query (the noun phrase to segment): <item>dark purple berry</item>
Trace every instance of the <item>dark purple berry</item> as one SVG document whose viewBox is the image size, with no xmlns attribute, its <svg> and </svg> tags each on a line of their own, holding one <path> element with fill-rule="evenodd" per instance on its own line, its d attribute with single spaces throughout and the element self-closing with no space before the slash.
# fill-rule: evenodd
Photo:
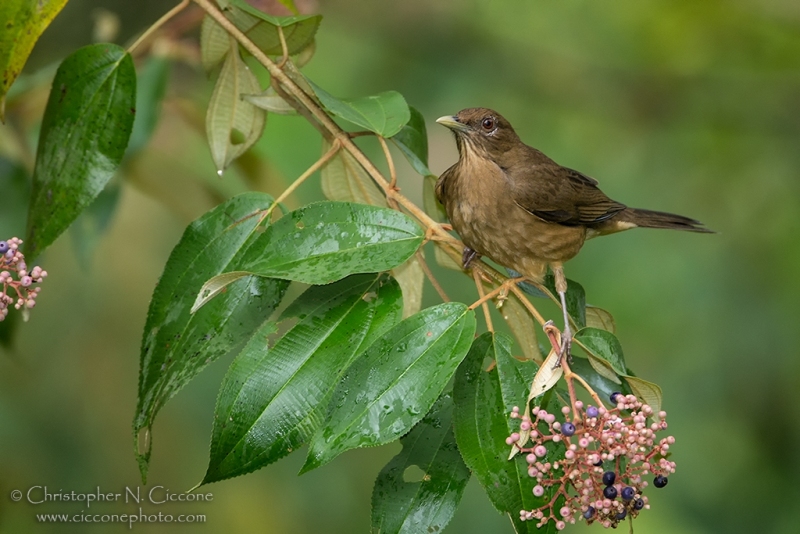
<svg viewBox="0 0 800 534">
<path fill-rule="evenodd" d="M 9 250 L 9 246 L 7 242 L 5 241 L 0 241 L 0 254 L 4 254 Z"/>
<path fill-rule="evenodd" d="M 631 487 L 624 487 L 621 492 L 621 496 L 623 500 L 629 501 L 632 500 L 635 495 L 635 490 Z"/>
<path fill-rule="evenodd" d="M 665 487 L 668 483 L 668 478 L 662 475 L 657 475 L 659 476 L 656 476 L 653 483 L 656 488 L 661 488 Z"/>
<path fill-rule="evenodd" d="M 568 437 L 574 435 L 576 429 L 574 424 L 570 422 L 566 422 L 561 425 L 561 434 Z"/>
<path fill-rule="evenodd" d="M 592 465 L 597 466 L 601 466 L 603 465 L 603 461 L 604 460 L 600 459 L 595 463 Z"/>
<path fill-rule="evenodd" d="M 603 495 L 608 499 L 613 500 L 617 497 L 618 493 L 616 488 L 613 486 L 607 486 L 603 491 Z"/>
<path fill-rule="evenodd" d="M 640 510 L 644 507 L 644 503 L 643 499 L 639 498 L 634 501 L 634 509 L 636 510 Z"/>
<path fill-rule="evenodd" d="M 602 477 L 602 481 L 604 485 L 609 486 L 613 485 L 616 479 L 616 475 L 614 471 L 607 471 L 603 473 Z"/>
<path fill-rule="evenodd" d="M 591 406 L 589 406 L 586 411 L 586 413 L 587 417 L 591 418 L 595 418 L 599 416 L 599 412 L 597 407 Z"/>
<path fill-rule="evenodd" d="M 623 394 L 620 392 L 612 392 L 610 395 L 610 399 L 612 403 L 616 405 L 618 403 L 617 398 L 619 396 Z"/>
<path fill-rule="evenodd" d="M 626 518 L 627 512 L 624 508 L 622 511 L 616 514 L 615 519 L 618 520 L 622 520 Z"/>
<path fill-rule="evenodd" d="M 594 507 L 590 506 L 589 506 L 587 510 L 583 513 L 583 517 L 588 520 L 589 519 L 590 519 L 594 516 L 596 511 Z"/>
</svg>

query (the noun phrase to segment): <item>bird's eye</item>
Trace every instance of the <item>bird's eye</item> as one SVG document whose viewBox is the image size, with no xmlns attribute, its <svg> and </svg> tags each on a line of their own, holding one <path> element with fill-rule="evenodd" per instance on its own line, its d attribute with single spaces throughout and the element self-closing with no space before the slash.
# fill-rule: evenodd
<svg viewBox="0 0 800 534">
<path fill-rule="evenodd" d="M 484 130 L 489 131 L 493 130 L 495 126 L 495 122 L 493 118 L 489 117 L 483 119 L 482 123 L 481 123 Z"/>
</svg>

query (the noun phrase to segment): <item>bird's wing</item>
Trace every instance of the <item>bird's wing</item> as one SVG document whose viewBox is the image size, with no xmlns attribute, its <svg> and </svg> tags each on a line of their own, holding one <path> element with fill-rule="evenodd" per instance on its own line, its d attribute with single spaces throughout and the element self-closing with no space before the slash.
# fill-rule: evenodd
<svg viewBox="0 0 800 534">
<path fill-rule="evenodd" d="M 553 162 L 544 162 L 536 165 L 506 171 L 510 176 L 514 185 L 514 200 L 521 207 L 532 214 L 546 221 L 569 226 L 597 224 L 609 219 L 627 207 L 607 197 L 597 186 L 598 181 L 577 171 L 560 166 Z"/>
</svg>

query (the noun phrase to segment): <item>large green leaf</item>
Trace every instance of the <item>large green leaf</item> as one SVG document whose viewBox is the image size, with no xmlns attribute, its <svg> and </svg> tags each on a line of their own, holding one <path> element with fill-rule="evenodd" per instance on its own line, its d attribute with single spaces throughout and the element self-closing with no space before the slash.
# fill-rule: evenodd
<svg viewBox="0 0 800 534">
<path fill-rule="evenodd" d="M 269 15 L 255 8 L 243 0 L 231 0 L 230 5 L 226 7 L 224 11 L 227 17 L 244 33 L 249 37 L 258 48 L 268 55 L 282 55 L 283 51 L 278 28 L 280 27 L 283 32 L 289 55 L 294 55 L 303 51 L 312 44 L 322 19 L 322 15 L 299 15 L 283 17 L 277 17 Z"/>
<path fill-rule="evenodd" d="M 266 111 L 242 99 L 242 94 L 255 94 L 260 92 L 261 88 L 256 77 L 242 59 L 235 39 L 229 37 L 229 50 L 220 72 L 210 100 L 206 116 L 206 130 L 212 157 L 219 174 L 256 142 L 263 132 L 266 119 Z"/>
<path fill-rule="evenodd" d="M 362 97 L 351 99 L 339 99 L 333 96 L 323 89 L 312 83 L 314 91 L 325 108 L 333 114 L 347 121 L 388 138 L 398 134 L 411 118 L 409 107 L 401 94 L 395 91 L 387 91 L 374 96 Z"/>
<path fill-rule="evenodd" d="M 0 120 L 4 121 L 4 107 L 6 94 L 21 71 L 38 38 L 64 6 L 68 0 L 39 0 L 35 2 L 31 0 L 3 0 L 0 5 L 0 62 Z"/>
<path fill-rule="evenodd" d="M 138 456 L 144 477 L 151 452 L 150 430 L 157 413 L 169 399 L 212 361 L 238 346 L 257 329 L 278 305 L 287 286 L 287 281 L 247 276 L 229 285 L 226 291 L 192 315 L 190 309 L 200 288 L 208 278 L 235 267 L 234 258 L 255 231 L 259 218 L 250 215 L 269 206 L 273 200 L 264 193 L 244 193 L 213 209 L 189 225 L 171 254 L 153 294 L 142 339 L 138 401 L 133 427 L 139 439 Z"/>
<path fill-rule="evenodd" d="M 287 279 L 312 284 L 323 284 L 338 280 L 351 274 L 384 271 L 402 264 L 414 253 L 422 242 L 424 235 L 422 228 L 407 216 L 395 210 L 345 202 L 321 202 L 312 204 L 287 214 L 270 227 L 244 251 L 240 263 L 241 270 L 264 276 Z"/>
<path fill-rule="evenodd" d="M 202 483 L 207 483 L 247 473 L 271 463 L 297 449 L 313 434 L 325 413 L 331 392 L 359 349 L 401 319 L 402 301 L 398 284 L 386 275 L 355 275 L 328 286 L 313 286 L 302 295 L 284 312 L 283 317 L 296 316 L 301 320 L 282 336 L 271 349 L 267 347 L 266 336 L 272 333 L 269 327 L 254 335 L 230 367 L 221 387 L 215 412 L 209 468 Z"/>
<path fill-rule="evenodd" d="M 428 167 L 428 141 L 426 127 L 424 117 L 416 108 L 409 106 L 410 114 L 409 121 L 402 128 L 392 139 L 408 159 L 415 171 L 423 176 L 434 176 Z"/>
<path fill-rule="evenodd" d="M 313 437 L 303 472 L 321 466 L 348 449 L 379 445 L 393 441 L 404 434 L 428 412 L 468 350 L 475 330 L 475 314 L 462 303 L 446 303 L 426 309 L 403 321 L 377 340 L 354 362 L 334 392 L 329 412 L 324 425 Z"/>
<path fill-rule="evenodd" d="M 452 394 L 441 395 L 429 412 L 407 435 L 399 440 L 404 449 L 383 468 L 378 476 L 372 493 L 372 530 L 384 534 L 441 532 L 449 522 L 454 514 L 470 476 L 470 471 L 464 463 L 458 450 L 452 428 L 453 407 Z M 415 469 L 420 475 L 417 480 L 408 480 L 409 476 Z"/>
<path fill-rule="evenodd" d="M 459 449 L 465 462 L 481 483 L 493 504 L 500 512 L 508 514 L 517 532 L 554 532 L 554 526 L 551 522 L 543 529 L 536 529 L 536 522 L 524 522 L 519 519 L 520 511 L 534 509 L 544 504 L 545 500 L 534 496 L 532 490 L 536 481 L 527 474 L 527 464 L 521 454 L 509 460 L 510 446 L 504 441 L 513 432 L 518 431 L 519 427 L 508 415 L 515 404 L 522 409 L 529 393 L 531 373 L 536 369 L 533 363 L 518 364 L 529 367 L 520 367 L 514 362 L 510 352 L 510 339 L 504 335 L 487 332 L 476 339 L 469 353 L 457 371 L 454 386 L 455 413 L 454 418 L 455 433 Z M 484 370 L 484 361 L 487 357 L 495 359 L 498 368 L 489 372 Z"/>
<path fill-rule="evenodd" d="M 79 49 L 63 61 L 56 74 L 43 119 L 36 159 L 26 241 L 26 253 L 30 261 L 55 240 L 97 196 L 117 169 L 127 146 L 134 121 L 136 84 L 136 77 L 132 59 L 122 48 L 111 44 L 96 44 Z"/>
</svg>

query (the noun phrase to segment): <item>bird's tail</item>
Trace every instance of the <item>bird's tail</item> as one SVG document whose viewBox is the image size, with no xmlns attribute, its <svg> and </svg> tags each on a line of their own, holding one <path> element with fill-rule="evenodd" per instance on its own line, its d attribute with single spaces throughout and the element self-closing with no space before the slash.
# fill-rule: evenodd
<svg viewBox="0 0 800 534">
<path fill-rule="evenodd" d="M 694 219 L 671 213 L 632 208 L 627 208 L 614 218 L 622 222 L 631 223 L 637 227 L 669 229 L 688 231 L 703 233 L 716 233 L 713 231 L 704 227 L 702 223 Z"/>
</svg>

